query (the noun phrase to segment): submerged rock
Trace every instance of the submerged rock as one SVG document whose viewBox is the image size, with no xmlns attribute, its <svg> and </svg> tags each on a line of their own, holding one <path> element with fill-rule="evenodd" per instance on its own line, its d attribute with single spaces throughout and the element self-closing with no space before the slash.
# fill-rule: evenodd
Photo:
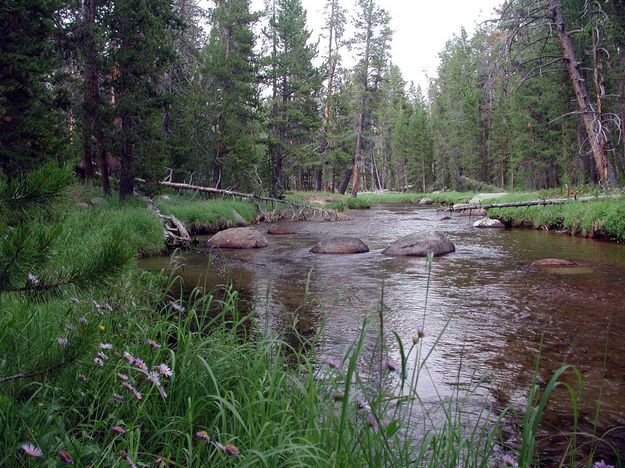
<svg viewBox="0 0 625 468">
<path fill-rule="evenodd" d="M 435 256 L 443 255 L 455 251 L 455 245 L 448 239 L 444 233 L 437 231 L 429 231 L 410 234 L 401 238 L 394 242 L 382 252 L 387 255 L 398 256 L 427 256 L 430 252 Z"/>
<path fill-rule="evenodd" d="M 267 241 L 260 232 L 252 228 L 240 227 L 238 228 L 233 228 L 220 231 L 208 240 L 206 245 L 209 247 L 239 249 L 247 249 L 262 248 L 268 245 Z"/>
<path fill-rule="evenodd" d="M 268 234 L 273 235 L 290 235 L 297 234 L 297 230 L 293 226 L 286 224 L 272 224 L 268 230 Z"/>
<path fill-rule="evenodd" d="M 428 198 L 422 198 L 418 203 L 418 205 L 427 206 L 431 205 L 435 202 L 432 199 Z"/>
<path fill-rule="evenodd" d="M 318 254 L 355 254 L 368 252 L 369 250 L 368 246 L 361 240 L 357 238 L 341 236 L 337 236 L 322 241 L 309 250 L 310 252 Z"/>
<path fill-rule="evenodd" d="M 485 218 L 478 220 L 473 223 L 473 227 L 480 228 L 504 228 L 505 226 L 501 221 L 497 219 L 493 219 L 486 217 Z"/>
<path fill-rule="evenodd" d="M 543 268 L 551 268 L 568 267 L 575 266 L 578 264 L 569 260 L 554 258 L 548 258 L 544 259 L 538 260 L 531 262 L 530 266 L 534 267 Z"/>
</svg>

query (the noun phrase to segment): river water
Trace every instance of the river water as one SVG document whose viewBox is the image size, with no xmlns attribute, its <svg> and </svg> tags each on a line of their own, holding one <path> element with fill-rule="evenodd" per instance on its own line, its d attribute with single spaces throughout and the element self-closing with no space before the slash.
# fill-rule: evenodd
<svg viewBox="0 0 625 468">
<path fill-rule="evenodd" d="M 175 264 L 188 289 L 202 283 L 208 290 L 232 280 L 259 313 L 259 320 L 275 331 L 286 330 L 295 320 L 298 332 L 310 337 L 324 324 L 323 340 L 318 346 L 323 356 L 341 358 L 358 337 L 366 314 L 377 314 L 383 289 L 385 335 L 391 356 L 399 362 L 399 350 L 391 332 L 395 331 L 408 345 L 420 326 L 425 325 L 424 345 L 427 352 L 440 337 L 428 361 L 427 376 L 419 381 L 418 389 L 421 400 L 434 402 L 485 375 L 491 375 L 472 395 L 484 399 L 496 409 L 507 407 L 522 410 L 532 380 L 544 385 L 562 364 L 575 364 L 585 379 L 580 401 L 582 430 L 592 432 L 594 418 L 599 410 L 597 435 L 610 431 L 606 439 L 625 454 L 625 246 L 538 231 L 474 229 L 471 225 L 475 218 L 452 216 L 435 208 L 381 204 L 369 210 L 348 212 L 350 220 L 338 222 L 294 222 L 298 235 L 268 236 L 269 246 L 263 249 L 223 251 L 228 265 L 210 260 L 204 252 L 189 252 L 179 255 Z M 388 257 L 380 253 L 390 243 L 405 234 L 432 229 L 444 231 L 456 246 L 456 253 L 434 258 L 430 275 L 424 258 Z M 571 403 L 565 392 L 557 392 L 550 401 L 539 442 L 546 457 L 561 450 L 564 439 L 560 433 L 572 430 Z M 356 255 L 314 255 L 308 250 L 319 241 L 333 235 L 360 237 L 371 249 L 368 253 Z M 553 256 L 574 261 L 581 266 L 561 269 L 536 269 L 529 266 L 531 261 Z M 168 267 L 169 258 L 141 259 L 140 267 L 152 270 Z M 595 449 L 607 459 L 614 459 L 605 443 Z M 576 383 L 571 371 L 563 378 L 570 384 Z M 267 224 L 257 228 L 266 234 Z M 534 371 L 540 353 L 537 377 Z"/>
</svg>

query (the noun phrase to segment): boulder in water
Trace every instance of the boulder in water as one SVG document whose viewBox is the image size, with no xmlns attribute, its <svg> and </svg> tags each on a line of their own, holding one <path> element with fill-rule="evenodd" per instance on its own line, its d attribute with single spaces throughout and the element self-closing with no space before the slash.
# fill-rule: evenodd
<svg viewBox="0 0 625 468">
<path fill-rule="evenodd" d="M 453 243 L 448 239 L 444 233 L 437 231 L 428 231 L 410 234 L 399 239 L 387 247 L 382 253 L 393 256 L 426 256 L 431 252 L 435 257 L 456 251 Z"/>
<path fill-rule="evenodd" d="M 309 250 L 310 252 L 318 254 L 355 254 L 368 252 L 369 250 L 368 246 L 361 240 L 357 238 L 341 236 L 337 236 L 323 240 Z"/>
<path fill-rule="evenodd" d="M 292 226 L 284 223 L 274 224 L 270 226 L 268 230 L 268 234 L 273 235 L 290 235 L 297 234 L 297 230 Z"/>
<path fill-rule="evenodd" d="M 559 268 L 575 266 L 578 264 L 569 260 L 554 258 L 546 258 L 539 260 L 533 261 L 529 266 L 540 268 Z"/>
<path fill-rule="evenodd" d="M 267 247 L 268 243 L 266 240 L 257 229 L 240 227 L 238 228 L 233 228 L 220 231 L 208 240 L 206 245 L 209 247 L 237 249 L 250 249 Z"/>
<path fill-rule="evenodd" d="M 480 228 L 504 228 L 505 226 L 501 221 L 497 219 L 493 219 L 486 217 L 485 217 L 473 223 L 473 227 Z"/>
</svg>

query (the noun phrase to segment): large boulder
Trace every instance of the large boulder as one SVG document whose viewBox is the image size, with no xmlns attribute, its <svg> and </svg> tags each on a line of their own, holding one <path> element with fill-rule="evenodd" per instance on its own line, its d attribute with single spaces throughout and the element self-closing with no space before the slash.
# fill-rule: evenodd
<svg viewBox="0 0 625 468">
<path fill-rule="evenodd" d="M 418 205 L 424 206 L 428 206 L 433 204 L 435 202 L 430 198 L 422 198 L 418 203 Z"/>
<path fill-rule="evenodd" d="M 268 230 L 268 234 L 273 235 L 290 235 L 297 234 L 297 230 L 292 226 L 288 224 L 282 223 L 277 224 L 272 224 Z"/>
<path fill-rule="evenodd" d="M 553 258 L 547 258 L 539 260 L 533 261 L 529 266 L 540 268 L 558 268 L 575 266 L 577 265 L 575 262 L 563 259 Z"/>
<path fill-rule="evenodd" d="M 508 194 L 504 192 L 502 193 L 482 193 L 474 195 L 473 197 L 469 202 L 469 204 L 478 204 L 488 200 L 491 200 L 503 197 L 507 195 Z"/>
<path fill-rule="evenodd" d="M 267 240 L 262 236 L 260 232 L 252 228 L 244 228 L 233 228 L 220 231 L 208 240 L 206 245 L 209 247 L 218 248 L 243 249 L 265 248 L 268 244 Z"/>
<path fill-rule="evenodd" d="M 310 252 L 318 254 L 355 254 L 368 252 L 369 250 L 368 246 L 360 239 L 356 238 L 342 236 L 338 236 L 323 240 L 309 250 Z"/>
<path fill-rule="evenodd" d="M 496 219 L 490 219 L 492 218 L 485 217 L 473 223 L 473 227 L 480 228 L 505 228 L 505 226 L 500 220 Z"/>
<path fill-rule="evenodd" d="M 429 231 L 410 234 L 401 238 L 394 242 L 382 252 L 387 255 L 398 256 L 427 256 L 430 252 L 435 256 L 443 255 L 455 251 L 455 245 L 448 239 L 444 233 L 437 231 Z"/>
</svg>

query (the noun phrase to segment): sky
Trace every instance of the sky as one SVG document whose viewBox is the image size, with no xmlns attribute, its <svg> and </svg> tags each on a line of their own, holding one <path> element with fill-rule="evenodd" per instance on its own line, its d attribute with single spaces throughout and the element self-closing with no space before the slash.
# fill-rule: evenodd
<svg viewBox="0 0 625 468">
<path fill-rule="evenodd" d="M 454 33 L 458 33 L 462 25 L 471 33 L 477 23 L 494 17 L 493 8 L 501 4 L 500 0 L 378 0 L 378 4 L 391 14 L 391 26 L 393 30 L 392 55 L 393 62 L 400 67 L 406 82 L 412 81 L 423 89 L 427 88 L 428 77 L 434 77 L 438 64 L 438 54 Z M 302 4 L 307 11 L 308 24 L 313 31 L 313 39 L 316 39 L 321 31 L 323 7 L 327 0 L 302 0 Z M 355 11 L 356 0 L 340 0 L 350 14 Z M 262 9 L 264 4 L 263 0 L 253 0 L 253 8 Z"/>
</svg>

